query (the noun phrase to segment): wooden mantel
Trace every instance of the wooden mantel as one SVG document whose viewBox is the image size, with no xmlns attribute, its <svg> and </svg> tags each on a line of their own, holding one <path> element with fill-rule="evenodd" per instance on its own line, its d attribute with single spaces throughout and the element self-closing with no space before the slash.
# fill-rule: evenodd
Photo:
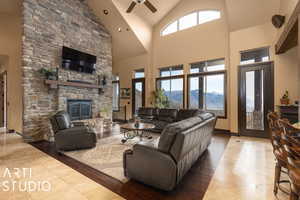
<svg viewBox="0 0 300 200">
<path fill-rule="evenodd" d="M 290 18 L 286 23 L 286 25 L 279 38 L 275 46 L 275 48 L 276 54 L 280 54 L 284 53 L 290 49 L 298 45 L 298 19 L 300 12 L 300 2 L 299 0 Z"/>
<path fill-rule="evenodd" d="M 59 85 L 65 86 L 78 87 L 83 88 L 87 88 L 102 89 L 102 87 L 98 85 L 87 84 L 83 83 L 71 82 L 60 81 L 54 80 L 45 80 L 45 84 L 49 85 L 53 88 L 55 88 Z"/>
</svg>

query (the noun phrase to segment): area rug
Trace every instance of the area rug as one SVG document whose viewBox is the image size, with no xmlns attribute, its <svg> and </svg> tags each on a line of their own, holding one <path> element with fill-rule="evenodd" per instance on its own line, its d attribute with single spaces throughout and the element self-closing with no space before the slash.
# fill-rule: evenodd
<svg viewBox="0 0 300 200">
<path fill-rule="evenodd" d="M 115 135 L 103 139 L 99 139 L 95 148 L 86 150 L 80 150 L 76 151 L 64 152 L 64 154 L 80 162 L 85 164 L 106 174 L 114 178 L 119 180 L 125 184 L 128 180 L 124 175 L 123 168 L 123 152 L 128 149 L 132 148 L 134 144 L 138 143 L 141 140 L 137 137 L 133 139 L 129 140 L 124 144 L 120 141 L 123 139 L 123 134 Z M 160 136 L 157 134 L 152 134 L 152 139 L 143 138 L 143 141 L 150 141 L 154 140 Z"/>
</svg>

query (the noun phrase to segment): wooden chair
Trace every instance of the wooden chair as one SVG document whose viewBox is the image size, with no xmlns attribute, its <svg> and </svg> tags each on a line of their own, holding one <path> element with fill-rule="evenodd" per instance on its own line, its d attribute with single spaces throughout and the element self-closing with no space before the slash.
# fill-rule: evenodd
<svg viewBox="0 0 300 200">
<path fill-rule="evenodd" d="M 294 138 L 296 136 L 283 134 L 282 137 L 282 141 L 284 148 L 285 153 L 287 157 L 287 160 L 288 172 L 291 188 L 290 196 L 290 200 L 298 200 L 300 196 L 300 148 L 298 139 Z M 283 129 L 287 130 L 291 127 L 288 126 Z"/>
<path fill-rule="evenodd" d="M 279 189 L 285 193 L 289 194 L 289 192 L 284 189 L 284 188 L 280 186 L 280 184 L 285 183 L 289 183 L 289 181 L 287 180 L 281 180 L 281 173 L 287 173 L 287 157 L 284 152 L 282 143 L 281 142 L 281 134 L 283 130 L 280 123 L 279 122 L 279 116 L 278 114 L 274 112 L 270 112 L 267 116 L 269 126 L 271 143 L 273 147 L 273 153 L 275 156 L 276 161 L 275 170 L 274 183 L 274 187 L 273 191 L 276 196 L 277 194 Z"/>
</svg>

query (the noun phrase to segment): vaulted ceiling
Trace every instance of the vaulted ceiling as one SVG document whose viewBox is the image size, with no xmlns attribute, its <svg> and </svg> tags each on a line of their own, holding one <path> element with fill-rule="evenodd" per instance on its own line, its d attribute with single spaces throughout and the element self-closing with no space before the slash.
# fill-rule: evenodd
<svg viewBox="0 0 300 200">
<path fill-rule="evenodd" d="M 175 7 L 184 0 L 148 0 L 159 10 L 155 13 L 153 13 L 142 4 L 136 6 L 132 13 L 129 14 L 125 11 L 133 0 L 86 0 L 86 1 L 90 7 L 110 32 L 112 36 L 113 46 L 113 60 L 115 61 L 139 55 L 148 52 L 151 46 L 152 34 L 153 28 Z M 270 22 L 271 17 L 279 11 L 281 0 L 223 0 L 226 6 L 226 10 L 229 28 L 230 31 L 233 31 L 261 24 Z M 21 13 L 17 11 L 21 9 L 21 0 L 0 0 L 0 14 L 10 14 Z M 105 15 L 103 10 L 108 10 L 109 14 Z M 202 0 L 194 0 L 198 2 Z"/>
<path fill-rule="evenodd" d="M 161 19 L 173 9 L 181 0 L 148 0 L 158 9 L 156 13 L 152 13 L 146 6 L 142 4 L 138 4 L 134 10 L 133 9 L 132 13 L 135 14 L 140 17 L 152 26 L 153 26 L 158 23 Z M 119 1 L 125 8 L 128 8 L 132 1 L 133 0 L 123 0 Z"/>
<path fill-rule="evenodd" d="M 280 0 L 225 0 L 227 9 L 227 13 L 229 25 L 230 30 L 233 31 L 253 26 L 259 25 L 265 23 L 270 22 L 273 15 L 277 13 L 278 13 L 280 6 Z"/>
</svg>

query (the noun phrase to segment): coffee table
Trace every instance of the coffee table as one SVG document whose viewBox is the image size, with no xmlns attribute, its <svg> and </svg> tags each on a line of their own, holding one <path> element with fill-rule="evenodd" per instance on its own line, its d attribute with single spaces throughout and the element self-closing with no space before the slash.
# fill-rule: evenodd
<svg viewBox="0 0 300 200">
<path fill-rule="evenodd" d="M 139 123 L 139 126 L 137 127 L 136 128 L 135 123 L 128 123 L 126 124 L 120 125 L 120 127 L 124 135 L 124 138 L 120 141 L 123 143 L 125 143 L 127 140 L 132 139 L 136 137 L 139 137 L 141 142 L 143 138 L 144 137 L 145 137 L 149 139 L 152 139 L 152 136 L 151 136 L 149 131 L 154 128 L 155 128 L 155 125 L 148 123 Z"/>
</svg>

